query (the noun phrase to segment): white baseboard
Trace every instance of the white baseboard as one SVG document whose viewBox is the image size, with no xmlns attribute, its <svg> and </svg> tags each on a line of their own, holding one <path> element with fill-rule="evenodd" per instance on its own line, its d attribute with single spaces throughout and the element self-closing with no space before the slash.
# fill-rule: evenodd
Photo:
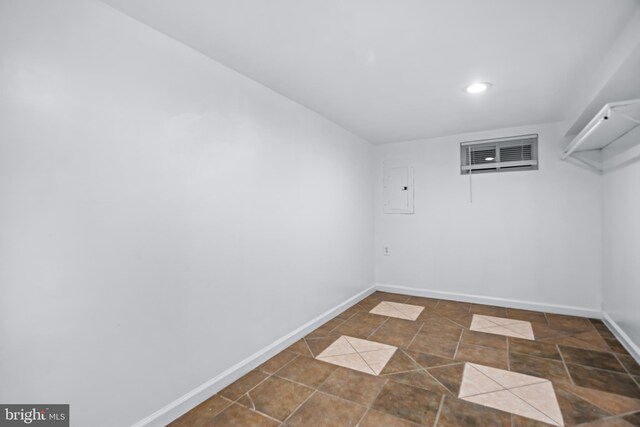
<svg viewBox="0 0 640 427">
<path fill-rule="evenodd" d="M 603 312 L 603 320 L 606 325 L 612 332 L 620 342 L 637 362 L 640 363 L 640 347 L 638 347 L 624 331 L 606 312 Z"/>
<path fill-rule="evenodd" d="M 557 314 L 571 315 L 601 319 L 603 314 L 600 310 L 580 307 L 541 303 L 510 299 L 474 295 L 451 292 L 438 291 L 408 287 L 384 284 L 376 284 L 376 290 L 385 292 L 396 293 L 407 295 L 433 298 L 473 303 L 499 306 L 502 307 L 541 311 Z"/>
<path fill-rule="evenodd" d="M 346 300 L 284 336 L 196 388 L 136 423 L 131 427 L 147 427 L 164 426 L 185 413 L 269 359 L 326 322 L 336 316 L 349 307 L 364 299 L 375 291 L 375 285 Z"/>
</svg>

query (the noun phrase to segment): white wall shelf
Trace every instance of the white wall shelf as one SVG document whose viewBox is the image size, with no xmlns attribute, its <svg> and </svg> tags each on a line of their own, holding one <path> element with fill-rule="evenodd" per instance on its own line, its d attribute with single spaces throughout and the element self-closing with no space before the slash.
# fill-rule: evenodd
<svg viewBox="0 0 640 427">
<path fill-rule="evenodd" d="M 592 168 L 602 171 L 602 162 L 599 156 L 592 156 L 593 152 L 600 151 L 612 145 L 640 125 L 640 99 L 615 102 L 606 104 L 565 149 L 561 158 L 565 160 L 570 157 Z"/>
</svg>

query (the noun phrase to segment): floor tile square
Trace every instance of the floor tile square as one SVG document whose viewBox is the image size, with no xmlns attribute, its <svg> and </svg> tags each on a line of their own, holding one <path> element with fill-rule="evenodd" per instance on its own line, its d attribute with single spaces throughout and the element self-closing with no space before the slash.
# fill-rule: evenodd
<svg viewBox="0 0 640 427">
<path fill-rule="evenodd" d="M 327 377 L 336 369 L 337 366 L 310 358 L 301 356 L 295 359 L 278 371 L 275 375 L 296 382 L 315 388 L 322 384 Z"/>
<path fill-rule="evenodd" d="M 552 383 L 547 379 L 530 376 L 482 365 L 466 363 L 464 368 L 462 382 L 458 396 L 464 400 L 515 414 L 554 425 L 563 426 L 564 422 Z"/>
<path fill-rule="evenodd" d="M 365 340 L 353 337 L 341 336 L 332 344 L 316 357 L 318 360 L 373 375 L 379 375 L 396 351 L 397 347 L 377 342 Z"/>
<path fill-rule="evenodd" d="M 427 390 L 398 383 L 390 380 L 384 387 L 372 405 L 372 409 L 387 413 L 393 416 L 424 425 L 432 425 L 441 401 L 441 395 Z"/>
<path fill-rule="evenodd" d="M 401 303 L 386 301 L 382 301 L 370 311 L 370 313 L 402 319 L 409 320 L 416 320 L 424 309 L 424 307 L 420 306 Z"/>
<path fill-rule="evenodd" d="M 366 407 L 332 396 L 319 392 L 315 392 L 282 426 L 301 427 L 355 427 L 366 411 Z"/>
<path fill-rule="evenodd" d="M 514 337 L 525 339 L 534 340 L 534 335 L 531 322 L 527 321 L 483 315 L 473 314 L 470 330 L 492 334 Z"/>
<path fill-rule="evenodd" d="M 376 377 L 349 369 L 339 368 L 334 371 L 318 390 L 362 405 L 369 406 L 376 397 L 385 383 L 385 378 Z"/>
<path fill-rule="evenodd" d="M 303 401 L 313 393 L 313 389 L 278 377 L 271 377 L 246 394 L 251 408 L 282 421 L 288 417 Z"/>
</svg>

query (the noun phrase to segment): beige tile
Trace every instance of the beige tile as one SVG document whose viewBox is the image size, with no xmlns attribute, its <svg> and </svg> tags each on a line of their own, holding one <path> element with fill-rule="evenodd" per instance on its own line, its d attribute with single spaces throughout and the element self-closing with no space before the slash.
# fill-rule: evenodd
<svg viewBox="0 0 640 427">
<path fill-rule="evenodd" d="M 474 365 L 466 363 L 464 367 L 463 377 L 458 397 L 463 398 L 475 395 L 502 390 L 505 388 L 500 385 L 487 376 L 478 370 L 474 368 Z"/>
<path fill-rule="evenodd" d="M 396 351 L 397 347 L 377 342 L 346 336 L 342 336 L 316 357 L 317 360 L 344 367 L 373 375 L 379 375 Z"/>
<path fill-rule="evenodd" d="M 393 355 L 397 349 L 393 348 L 391 349 L 386 349 L 375 351 L 363 352 L 359 354 L 373 371 L 377 375 L 379 375 Z"/>
<path fill-rule="evenodd" d="M 355 351 L 360 353 L 365 352 L 371 351 L 388 350 L 395 350 L 396 347 L 381 343 L 352 337 L 345 336 L 345 338 L 348 342 L 355 350 Z"/>
<path fill-rule="evenodd" d="M 505 318 L 493 317 L 495 316 L 478 315 L 474 314 L 470 328 L 470 330 L 475 331 L 493 334 L 520 338 L 532 340 L 534 339 L 534 333 L 530 322 Z"/>
<path fill-rule="evenodd" d="M 417 318 L 424 309 L 424 307 L 414 305 L 392 302 L 386 301 L 382 301 L 369 312 L 375 314 L 392 317 L 409 320 L 416 320 Z"/>
<path fill-rule="evenodd" d="M 523 337 L 530 340 L 534 340 L 534 335 L 532 327 L 529 322 L 524 322 L 521 324 L 514 324 L 503 326 L 506 328 L 521 335 Z"/>
<path fill-rule="evenodd" d="M 475 364 L 470 365 L 499 384 L 506 389 L 545 382 L 549 381 L 546 379 L 537 377 L 503 370 L 487 366 Z"/>
<path fill-rule="evenodd" d="M 486 319 L 486 316 L 480 315 L 475 315 L 474 313 L 470 327 L 471 330 L 476 330 L 481 329 L 498 326 L 497 324 Z"/>
<path fill-rule="evenodd" d="M 328 363 L 363 372 L 369 374 L 374 375 L 376 374 L 360 355 L 357 353 L 349 354 L 324 357 L 318 357 L 317 359 L 322 361 Z"/>
<path fill-rule="evenodd" d="M 348 341 L 345 336 L 342 336 L 339 338 L 318 355 L 317 358 L 322 358 L 331 356 L 335 356 L 356 353 L 356 351 L 353 347 Z"/>
<path fill-rule="evenodd" d="M 490 393 L 482 394 L 465 398 L 467 401 L 518 415 L 547 423 L 553 425 L 559 425 L 550 418 L 521 399 L 507 390 L 503 390 Z"/>
<path fill-rule="evenodd" d="M 510 389 L 510 391 L 553 420 L 557 425 L 563 425 L 563 418 L 553 386 L 549 381 L 544 381 L 546 382 Z"/>
<path fill-rule="evenodd" d="M 482 316 L 484 319 L 496 324 L 496 325 L 503 326 L 514 324 L 517 324 L 525 322 L 524 321 L 507 318 L 503 318 L 499 317 L 483 315 L 474 315 L 474 317 L 477 316 Z"/>
</svg>

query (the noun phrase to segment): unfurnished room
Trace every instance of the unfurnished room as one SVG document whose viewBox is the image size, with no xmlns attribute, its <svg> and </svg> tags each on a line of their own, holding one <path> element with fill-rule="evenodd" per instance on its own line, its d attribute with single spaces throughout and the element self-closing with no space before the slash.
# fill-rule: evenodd
<svg viewBox="0 0 640 427">
<path fill-rule="evenodd" d="M 549 427 L 640 427 L 640 0 L 0 0 L 0 426 L 63 427 Z"/>
</svg>

